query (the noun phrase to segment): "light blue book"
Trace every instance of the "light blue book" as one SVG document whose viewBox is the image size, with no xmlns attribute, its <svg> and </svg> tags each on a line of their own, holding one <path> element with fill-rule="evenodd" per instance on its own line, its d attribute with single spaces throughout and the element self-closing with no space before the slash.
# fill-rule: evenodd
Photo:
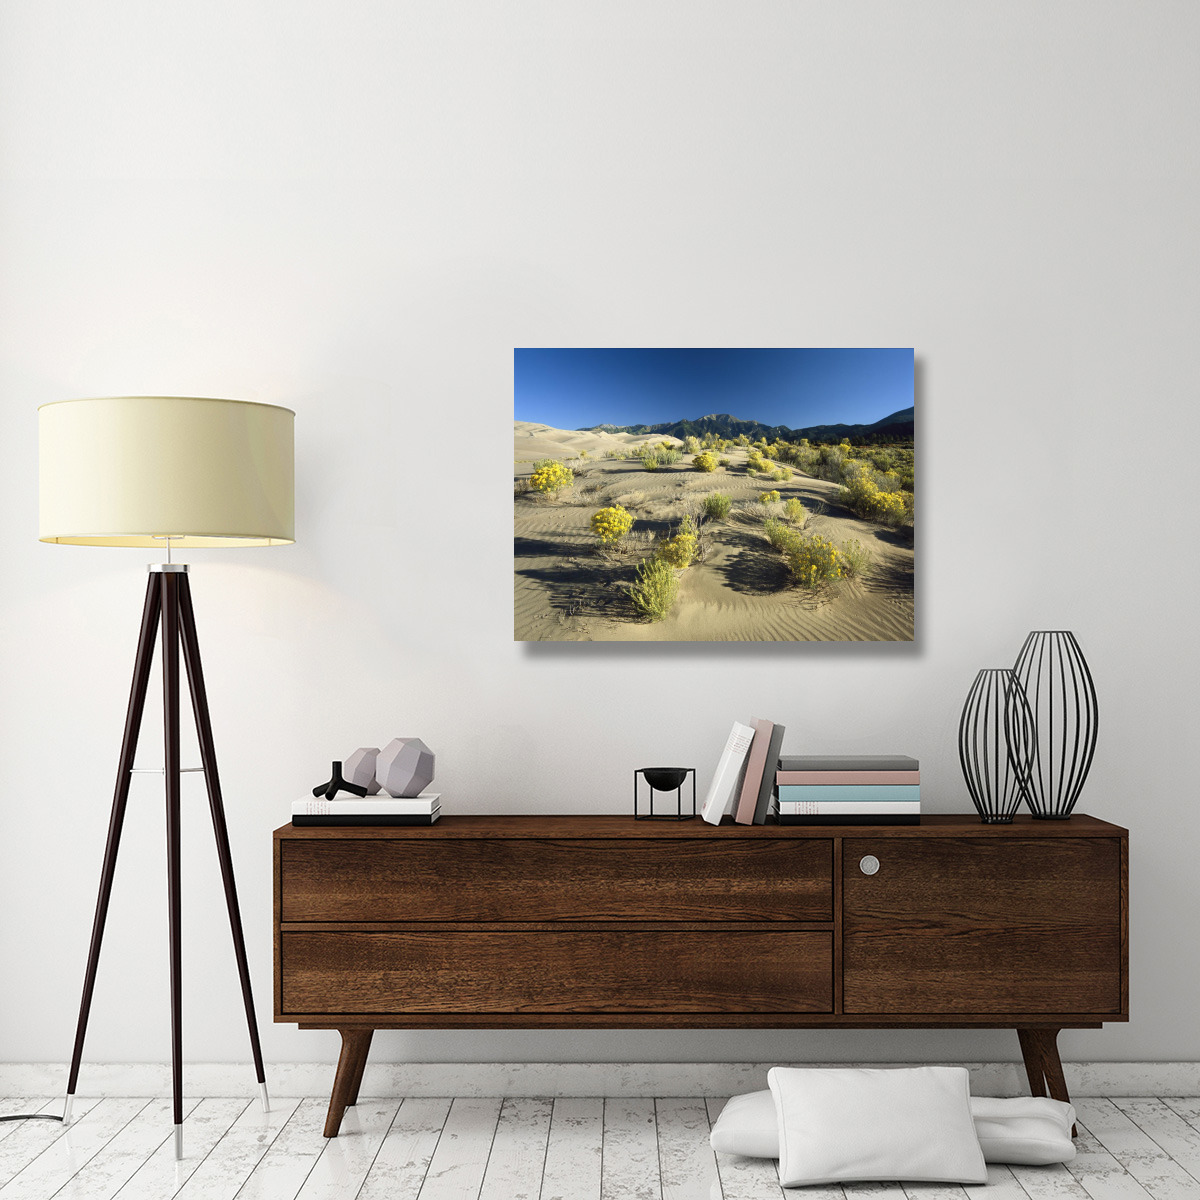
<svg viewBox="0 0 1200 1200">
<path fill-rule="evenodd" d="M 849 803 L 919 802 L 920 785 L 780 785 L 778 789 L 780 805 L 791 802 Z"/>
</svg>

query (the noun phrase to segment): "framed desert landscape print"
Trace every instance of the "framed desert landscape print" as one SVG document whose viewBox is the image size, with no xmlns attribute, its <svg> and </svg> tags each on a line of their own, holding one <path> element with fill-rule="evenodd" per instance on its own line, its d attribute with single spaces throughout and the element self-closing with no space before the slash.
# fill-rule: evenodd
<svg viewBox="0 0 1200 1200">
<path fill-rule="evenodd" d="M 618 348 L 517 348 L 514 353 L 514 625 L 518 641 L 912 641 L 914 636 L 915 405 L 913 348 L 622 349 Z"/>
</svg>

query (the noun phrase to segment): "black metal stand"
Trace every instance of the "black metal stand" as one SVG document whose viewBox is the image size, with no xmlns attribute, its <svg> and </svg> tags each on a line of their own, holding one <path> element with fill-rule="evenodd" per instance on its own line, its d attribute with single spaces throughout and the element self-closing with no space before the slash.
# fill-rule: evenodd
<svg viewBox="0 0 1200 1200">
<path fill-rule="evenodd" d="M 172 1051 L 173 1114 L 176 1158 L 182 1158 L 183 1097 L 182 1092 L 180 808 L 179 652 L 182 648 L 228 912 L 257 1079 L 265 1110 L 269 1104 L 239 907 L 186 566 L 182 564 L 152 565 L 148 582 L 107 839 L 63 1115 L 64 1124 L 69 1122 L 77 1083 L 137 745 L 151 671 L 154 647 L 160 624 L 163 679 Z"/>
<path fill-rule="evenodd" d="M 634 818 L 640 820 L 687 820 L 696 816 L 695 768 L 641 768 L 634 771 Z M 675 811 L 663 813 L 655 811 L 655 795 L 659 792 L 665 792 L 676 791 Z M 648 811 L 642 813 L 639 793 L 639 777 L 644 778 L 649 788 L 649 798 Z M 685 812 L 683 808 L 682 787 L 689 775 L 691 779 L 691 812 Z"/>
</svg>

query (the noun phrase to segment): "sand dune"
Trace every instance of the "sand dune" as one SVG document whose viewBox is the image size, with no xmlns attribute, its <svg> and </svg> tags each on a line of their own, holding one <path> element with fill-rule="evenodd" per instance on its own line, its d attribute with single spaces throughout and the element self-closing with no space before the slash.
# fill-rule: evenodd
<svg viewBox="0 0 1200 1200">
<path fill-rule="evenodd" d="M 836 504 L 837 485 L 798 473 L 788 482 L 765 482 L 745 475 L 745 451 L 730 449 L 731 468 L 704 475 L 688 461 L 647 473 L 638 461 L 602 459 L 605 450 L 655 440 L 640 435 L 584 433 L 528 423 L 515 423 L 515 478 L 527 477 L 536 458 L 563 458 L 589 451 L 574 486 L 554 501 L 531 493 L 515 498 L 515 637 L 519 640 L 719 641 L 904 641 L 914 637 L 912 531 L 896 531 L 858 518 Z M 752 501 L 771 487 L 785 500 L 795 495 L 813 512 L 805 529 L 840 543 L 854 537 L 870 550 L 873 564 L 862 579 L 839 582 L 818 595 L 789 585 L 786 569 L 762 533 L 761 508 Z M 646 553 L 650 536 L 666 534 L 689 506 L 714 490 L 732 495 L 735 508 L 726 522 L 707 522 L 702 530 L 710 548 L 704 560 L 680 573 L 679 598 L 667 620 L 652 623 L 637 617 L 625 590 L 635 577 L 640 539 Z M 619 556 L 597 555 L 589 521 L 597 509 L 619 501 L 635 517 L 632 552 Z"/>
</svg>

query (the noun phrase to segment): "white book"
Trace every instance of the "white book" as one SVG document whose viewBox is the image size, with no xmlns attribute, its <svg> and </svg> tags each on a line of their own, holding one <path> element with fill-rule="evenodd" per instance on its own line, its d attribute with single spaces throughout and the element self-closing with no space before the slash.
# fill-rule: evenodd
<svg viewBox="0 0 1200 1200">
<path fill-rule="evenodd" d="M 701 807 L 701 816 L 706 822 L 717 825 L 726 813 L 732 813 L 755 732 L 753 728 L 735 721 L 721 756 L 713 779 Z"/>
<path fill-rule="evenodd" d="M 921 808 L 919 801 L 896 801 L 874 802 L 865 801 L 837 802 L 809 801 L 781 801 L 778 806 L 778 813 L 783 816 L 806 815 L 919 815 Z"/>
<path fill-rule="evenodd" d="M 315 816 L 360 815 L 398 816 L 405 815 L 429 815 L 440 811 L 440 793 L 425 793 L 413 798 L 395 798 L 388 796 L 376 796 L 358 797 L 350 795 L 340 795 L 332 800 L 321 797 L 303 797 L 292 804 L 292 815 Z"/>
</svg>

